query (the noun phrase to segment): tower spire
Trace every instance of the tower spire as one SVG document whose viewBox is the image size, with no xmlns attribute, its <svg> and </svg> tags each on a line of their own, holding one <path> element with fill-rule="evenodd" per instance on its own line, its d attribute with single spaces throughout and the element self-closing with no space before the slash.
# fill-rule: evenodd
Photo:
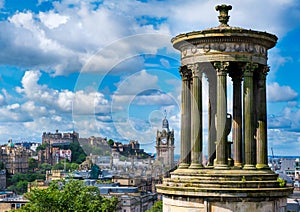
<svg viewBox="0 0 300 212">
<path fill-rule="evenodd" d="M 169 124 L 167 118 L 167 112 L 168 111 L 164 110 L 164 118 L 162 122 L 162 128 L 165 129 L 168 133 L 169 131 Z"/>
</svg>

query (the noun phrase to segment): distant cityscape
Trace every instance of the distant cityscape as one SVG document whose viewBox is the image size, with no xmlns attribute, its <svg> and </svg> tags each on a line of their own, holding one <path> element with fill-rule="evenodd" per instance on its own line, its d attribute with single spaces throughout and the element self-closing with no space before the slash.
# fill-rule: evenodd
<svg viewBox="0 0 300 212">
<path fill-rule="evenodd" d="M 117 207 L 117 211 L 145 211 L 150 209 L 156 201 L 161 200 L 161 195 L 157 194 L 155 185 L 161 183 L 163 178 L 168 176 L 170 171 L 175 167 L 177 162 L 174 159 L 174 130 L 170 130 L 168 121 L 165 117 L 162 122 L 162 129 L 157 130 L 156 139 L 156 152 L 149 154 L 142 150 L 138 141 L 132 140 L 127 143 L 123 143 L 110 139 L 99 137 L 80 138 L 79 133 L 75 132 L 61 132 L 57 129 L 54 133 L 48 132 L 43 132 L 41 137 L 42 143 L 32 142 L 27 142 L 15 143 L 11 140 L 1 146 L 0 159 L 1 164 L 0 181 L 1 196 L 0 209 L 10 210 L 19 208 L 28 202 L 23 194 L 30 191 L 35 188 L 47 188 L 53 180 L 73 179 L 82 180 L 88 185 L 92 185 L 98 187 L 102 196 L 110 197 L 112 195 L 118 197 L 119 203 Z M 24 183 L 28 176 L 32 178 Z M 15 181 L 15 180 L 19 175 L 20 179 Z"/>
</svg>

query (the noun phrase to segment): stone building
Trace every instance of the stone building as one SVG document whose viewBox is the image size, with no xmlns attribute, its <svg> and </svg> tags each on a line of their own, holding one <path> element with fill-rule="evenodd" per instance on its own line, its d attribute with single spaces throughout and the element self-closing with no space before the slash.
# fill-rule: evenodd
<svg viewBox="0 0 300 212">
<path fill-rule="evenodd" d="M 157 191 L 163 194 L 163 211 L 216 211 L 220 212 L 237 211 L 255 211 L 259 212 L 272 211 L 286 211 L 287 203 L 287 196 L 292 193 L 293 188 L 282 185 L 277 181 L 277 176 L 268 165 L 266 78 L 270 68 L 267 64 L 267 51 L 276 45 L 277 37 L 269 33 L 229 26 L 228 22 L 229 18 L 228 11 L 233 8 L 229 5 L 217 5 L 216 10 L 220 12 L 219 17 L 220 26 L 199 31 L 194 31 L 178 35 L 172 39 L 173 47 L 181 52 L 181 63 L 180 72 L 182 79 L 180 161 L 178 168 L 171 174 L 170 178 L 164 178 L 163 183 L 157 186 Z M 208 81 L 208 137 L 207 141 L 203 139 L 202 82 L 205 76 Z M 232 100 L 232 108 L 233 114 L 228 114 L 227 102 L 228 98 L 227 91 L 228 75 L 231 79 L 233 91 Z M 203 163 L 203 142 L 207 142 L 209 159 L 207 164 Z M 232 142 L 228 141 L 228 136 L 232 130 Z"/>
<path fill-rule="evenodd" d="M 72 132 L 62 133 L 57 130 L 55 131 L 57 132 L 53 133 L 48 132 L 48 133 L 44 132 L 42 136 L 42 146 L 45 148 L 40 149 L 38 153 L 38 160 L 39 164 L 46 163 L 52 164 L 52 165 L 57 163 L 61 160 L 67 159 L 71 162 L 71 155 L 72 153 L 70 149 L 64 149 L 64 151 L 60 149 L 63 146 L 67 146 L 74 142 L 79 142 L 79 134 L 75 132 Z"/>
<path fill-rule="evenodd" d="M 50 144 L 57 143 L 70 143 L 78 141 L 79 137 L 79 133 L 74 132 L 70 132 L 62 133 L 57 130 L 55 131 L 57 132 L 53 133 L 47 132 L 49 133 L 43 132 L 42 139 L 42 144 L 46 143 Z"/>
<path fill-rule="evenodd" d="M 147 158 L 151 156 L 145 152 L 144 153 L 144 149 L 141 149 L 138 141 L 131 140 L 128 144 L 124 144 L 120 142 L 113 142 L 112 146 L 111 144 L 112 152 L 113 156 L 118 157 L 120 156 L 118 154 L 128 157 L 143 158 Z"/>
<path fill-rule="evenodd" d="M 165 169 L 169 169 L 173 168 L 174 164 L 174 148 L 175 150 L 174 141 L 174 132 L 173 128 L 170 132 L 169 125 L 169 123 L 166 117 L 165 117 L 162 122 L 162 129 L 161 131 L 157 130 L 156 141 L 156 160 L 161 161 L 162 163 L 165 167 Z"/>
<path fill-rule="evenodd" d="M 7 185 L 7 176 L 6 176 L 7 174 L 5 169 L 1 170 L 0 171 L 0 191 L 2 191 L 6 189 Z"/>
<path fill-rule="evenodd" d="M 28 160 L 30 153 L 26 148 L 16 145 L 11 141 L 13 140 L 9 140 L 7 145 L 3 145 L 1 146 L 0 155 L 0 161 L 2 161 L 5 166 L 6 169 L 9 174 L 22 173 L 27 173 L 29 168 L 28 165 Z"/>
<path fill-rule="evenodd" d="M 100 193 L 101 195 L 109 198 L 109 197 L 113 196 L 118 198 L 118 203 L 117 207 L 116 212 L 143 212 L 147 210 L 151 209 L 154 203 L 157 199 L 157 195 L 153 193 L 147 192 L 140 192 L 137 187 L 132 187 L 106 186 L 102 186 L 104 187 L 100 187 Z"/>
</svg>

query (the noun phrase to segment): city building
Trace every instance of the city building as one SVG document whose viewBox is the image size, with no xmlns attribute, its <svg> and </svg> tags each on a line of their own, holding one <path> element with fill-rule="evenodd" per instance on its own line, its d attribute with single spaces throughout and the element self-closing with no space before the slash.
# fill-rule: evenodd
<svg viewBox="0 0 300 212">
<path fill-rule="evenodd" d="M 5 169 L 1 169 L 3 170 L 0 170 L 0 191 L 2 191 L 6 189 L 7 185 L 7 174 Z"/>
<path fill-rule="evenodd" d="M 35 152 L 38 146 L 40 146 L 40 143 L 34 142 L 19 142 L 15 143 L 15 145 L 22 146 L 28 150 L 30 150 L 34 152 Z"/>
<path fill-rule="evenodd" d="M 30 153 L 31 152 L 22 146 L 16 145 L 11 141 L 13 140 L 9 140 L 7 144 L 1 146 L 0 153 L 0 160 L 4 165 L 9 175 L 10 174 L 23 173 L 27 173 L 28 171 L 28 160 Z"/>
<path fill-rule="evenodd" d="M 78 141 L 79 137 L 79 134 L 75 132 L 70 132 L 62 133 L 57 130 L 55 131 L 57 132 L 53 133 L 47 132 L 49 133 L 43 132 L 42 139 L 42 144 L 46 143 L 51 144 L 56 144 L 58 143 L 67 144 Z"/>
<path fill-rule="evenodd" d="M 118 203 L 117 207 L 116 212 L 143 212 L 150 209 L 153 205 L 156 200 L 157 202 L 157 195 L 153 193 L 149 192 L 140 192 L 137 187 L 129 187 L 109 186 L 102 186 L 104 187 L 100 187 L 100 194 L 105 197 L 109 198 L 113 196 L 118 198 Z"/>
<path fill-rule="evenodd" d="M 3 191 L 5 192 L 0 192 L 0 211 L 2 212 L 14 210 L 21 208 L 24 205 L 29 202 L 29 201 L 21 196 L 16 195 L 12 192 Z"/>
<path fill-rule="evenodd" d="M 300 191 L 300 160 L 298 157 L 295 161 L 295 172 L 294 185 L 295 189 Z"/>
<path fill-rule="evenodd" d="M 71 161 L 71 159 L 72 152 L 70 149 L 66 149 L 65 147 L 70 145 L 70 144 L 75 142 L 79 142 L 79 134 L 75 132 L 72 132 L 62 133 L 57 130 L 55 131 L 57 132 L 53 133 L 48 132 L 48 133 L 44 132 L 42 136 L 42 148 L 38 152 L 38 160 L 39 164 L 46 163 L 52 164 L 53 165 L 57 163 L 61 160 L 69 159 L 67 160 Z"/>
<path fill-rule="evenodd" d="M 161 131 L 157 130 L 156 139 L 156 160 L 161 161 L 163 165 L 164 165 L 166 169 L 172 169 L 174 166 L 174 148 L 175 150 L 174 141 L 174 132 L 173 128 L 170 132 L 169 125 L 169 123 L 166 117 L 166 115 L 162 122 L 162 129 Z"/>
<path fill-rule="evenodd" d="M 112 150 L 112 154 L 113 158 L 120 158 L 120 156 L 131 157 L 137 158 L 139 159 L 143 159 L 151 157 L 150 155 L 145 152 L 144 153 L 144 149 L 141 149 L 138 141 L 131 140 L 128 144 L 124 144 L 120 142 L 115 142 L 115 140 L 111 146 Z"/>
</svg>

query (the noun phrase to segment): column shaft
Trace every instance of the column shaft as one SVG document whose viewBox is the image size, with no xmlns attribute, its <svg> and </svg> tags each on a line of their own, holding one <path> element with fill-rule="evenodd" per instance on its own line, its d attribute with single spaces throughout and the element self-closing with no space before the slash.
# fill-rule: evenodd
<svg viewBox="0 0 300 212">
<path fill-rule="evenodd" d="M 223 168 L 228 168 L 228 158 L 226 157 L 227 153 L 227 137 L 226 132 L 227 108 L 227 84 L 226 80 L 227 72 L 229 64 L 228 62 L 215 62 L 214 65 L 217 71 L 217 116 L 216 127 L 217 133 L 216 154 L 216 158 L 214 162 L 214 167 L 216 168 L 225 169 Z"/>
<path fill-rule="evenodd" d="M 234 154 L 233 152 L 234 158 L 234 166 L 241 167 L 242 165 L 242 116 L 241 87 L 242 73 L 237 70 L 233 70 L 236 72 L 232 74 L 233 88 L 233 121 L 232 126 L 233 130 L 232 134 L 234 149 Z"/>
<path fill-rule="evenodd" d="M 189 167 L 191 158 L 191 106 L 190 89 L 191 71 L 186 68 L 188 67 L 184 66 L 180 68 L 180 73 L 182 77 L 182 86 L 181 107 L 181 138 L 180 145 L 181 143 L 180 152 L 180 158 L 181 156 L 179 167 L 180 169 Z"/>
<path fill-rule="evenodd" d="M 263 169 L 267 169 L 269 168 L 268 163 L 268 158 L 267 137 L 267 114 L 266 93 L 266 77 L 268 70 L 269 72 L 269 67 L 265 66 L 261 72 L 259 72 L 258 93 L 259 98 L 258 105 L 258 115 L 257 119 L 258 123 L 257 136 L 257 161 L 256 168 Z"/>
<path fill-rule="evenodd" d="M 253 93 L 253 74 L 254 70 L 257 66 L 257 64 L 247 63 L 244 68 L 244 130 L 245 152 L 245 164 L 244 169 L 255 169 L 255 158 L 256 160 L 255 151 L 255 141 L 254 136 L 255 132 L 254 119 L 254 107 L 253 100 L 254 102 Z"/>
<path fill-rule="evenodd" d="M 216 113 L 216 104 L 217 106 L 216 99 L 216 81 L 213 85 L 209 79 L 209 97 L 208 116 L 208 125 L 209 123 L 208 130 L 209 130 L 208 135 L 208 164 L 209 166 L 213 166 L 214 160 L 216 156 L 216 125 L 215 121 Z"/>
<path fill-rule="evenodd" d="M 215 69 L 212 65 L 211 63 L 202 63 L 204 67 L 205 75 L 207 77 L 208 83 L 208 90 L 209 88 L 208 95 L 208 144 L 207 142 L 208 148 L 208 161 L 207 165 L 212 167 L 214 163 L 214 159 L 216 158 L 216 125 L 215 121 L 216 113 L 216 108 L 217 102 L 216 104 L 217 90 L 217 77 Z"/>
<path fill-rule="evenodd" d="M 191 164 L 189 168 L 194 169 L 200 168 L 203 167 L 202 162 L 202 144 L 203 146 L 202 137 L 203 137 L 202 132 L 202 74 L 199 69 L 199 64 L 195 64 L 187 67 L 192 70 L 192 88 L 191 109 Z"/>
</svg>

